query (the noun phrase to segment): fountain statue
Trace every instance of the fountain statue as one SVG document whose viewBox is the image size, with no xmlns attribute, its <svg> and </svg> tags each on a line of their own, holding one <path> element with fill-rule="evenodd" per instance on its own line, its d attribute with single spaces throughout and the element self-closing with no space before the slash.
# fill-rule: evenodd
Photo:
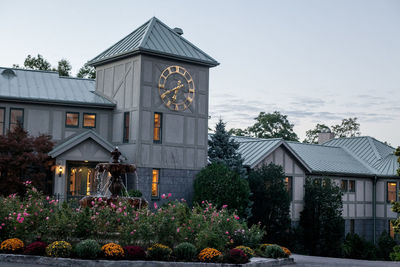
<svg viewBox="0 0 400 267">
<path fill-rule="evenodd" d="M 107 203 L 117 203 L 121 200 L 127 200 L 129 204 L 136 208 L 142 208 L 148 206 L 148 202 L 143 198 L 124 196 L 122 194 L 122 190 L 124 190 L 127 196 L 127 190 L 122 180 L 122 175 L 126 175 L 129 173 L 135 173 L 136 177 L 136 166 L 133 164 L 124 164 L 120 162 L 120 158 L 121 154 L 116 146 L 114 151 L 111 152 L 112 158 L 112 163 L 100 163 L 96 165 L 96 174 L 97 191 L 95 195 L 86 196 L 80 200 L 80 205 L 83 207 L 92 207 L 92 201 L 97 198 L 101 198 L 107 201 Z"/>
</svg>

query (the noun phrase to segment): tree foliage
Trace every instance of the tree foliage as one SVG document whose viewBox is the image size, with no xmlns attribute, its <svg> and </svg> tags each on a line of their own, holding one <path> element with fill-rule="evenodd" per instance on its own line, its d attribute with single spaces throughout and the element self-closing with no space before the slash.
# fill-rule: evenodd
<svg viewBox="0 0 400 267">
<path fill-rule="evenodd" d="M 399 234 L 400 234 L 400 218 L 399 215 L 397 219 L 392 221 L 392 224 L 395 232 Z M 392 211 L 398 213 L 400 216 L 400 200 L 398 201 L 393 203 L 392 206 Z M 398 158 L 397 160 L 399 168 L 397 170 L 397 175 L 400 176 L 400 147 L 398 147 L 395 152 L 395 155 L 399 157 Z"/>
<path fill-rule="evenodd" d="M 305 186 L 304 204 L 304 208 L 300 216 L 300 220 L 299 224 L 302 234 L 301 242 L 305 252 L 312 255 L 333 256 L 337 256 L 341 255 L 341 245 L 344 234 L 344 220 L 341 213 L 342 209 L 342 193 L 339 188 L 334 182 L 327 178 L 321 179 L 306 178 Z"/>
<path fill-rule="evenodd" d="M 61 59 L 58 63 L 57 72 L 58 70 L 59 76 L 64 76 L 69 77 L 71 73 L 70 74 L 72 67 L 69 62 L 65 59 Z"/>
<path fill-rule="evenodd" d="M 240 136 L 249 136 L 250 134 L 248 130 L 249 129 L 234 128 L 232 128 L 228 131 L 229 135 Z"/>
<path fill-rule="evenodd" d="M 249 127 L 248 130 L 252 136 L 259 138 L 282 138 L 289 141 L 298 141 L 298 136 L 293 130 L 294 125 L 289 122 L 286 115 L 282 115 L 279 111 L 275 111 L 272 113 L 268 113 L 262 112 L 255 118 L 256 122 L 253 126 Z"/>
<path fill-rule="evenodd" d="M 249 220 L 250 223 L 255 224 L 259 222 L 265 227 L 267 235 L 266 238 L 269 243 L 277 243 L 282 244 L 286 238 L 291 224 L 290 213 L 290 202 L 289 195 L 286 189 L 284 181 L 285 175 L 282 167 L 271 163 L 270 165 L 265 165 L 258 169 L 252 170 L 249 175 L 249 183 L 252 195 L 249 199 L 253 202 L 252 211 L 252 215 Z"/>
<path fill-rule="evenodd" d="M 38 70 L 42 70 L 46 71 L 51 70 L 51 64 L 45 59 L 44 59 L 42 55 L 38 54 L 37 57 L 36 57 L 29 55 L 26 58 L 24 62 L 24 67 L 28 69 Z"/>
<path fill-rule="evenodd" d="M 225 127 L 225 123 L 220 119 L 215 128 L 215 133 L 211 136 L 211 140 L 208 141 L 209 148 L 208 149 L 208 155 L 210 163 L 222 163 L 229 167 L 232 170 L 244 177 L 246 176 L 246 171 L 243 166 L 243 159 L 241 158 L 241 154 L 237 152 L 239 145 L 235 140 L 231 138 L 230 134 L 226 131 Z"/>
<path fill-rule="evenodd" d="M 77 74 L 77 77 L 80 78 L 84 78 L 95 79 L 96 77 L 96 73 L 95 68 L 91 66 L 86 63 L 85 65 L 80 68 Z"/>
<path fill-rule="evenodd" d="M 323 124 L 317 124 L 314 129 L 309 129 L 311 130 L 306 131 L 306 137 L 304 141 L 302 142 L 307 143 L 318 143 L 318 135 L 325 130 L 329 130 L 334 134 L 335 138 L 353 137 L 361 135 L 360 130 L 360 124 L 356 121 L 359 120 L 355 117 L 351 118 L 343 119 L 341 123 L 339 124 L 333 125 L 329 127 L 327 125 Z"/>
<path fill-rule="evenodd" d="M 51 151 L 53 144 L 49 135 L 41 135 L 37 137 L 29 136 L 27 132 L 19 125 L 12 131 L 8 131 L 7 135 L 0 135 L 0 194 L 7 196 L 12 193 L 24 194 L 25 190 L 23 183 L 24 181 L 31 180 L 36 187 L 43 190 L 44 188 L 44 182 L 49 168 L 52 164 L 47 152 Z"/>
<path fill-rule="evenodd" d="M 222 207 L 224 205 L 228 205 L 228 209 L 235 210 L 235 208 L 242 217 L 246 217 L 249 211 L 248 209 L 250 202 L 249 200 L 250 192 L 249 186 L 247 180 L 240 177 L 238 173 L 231 170 L 224 164 L 214 162 L 201 170 L 196 177 L 194 183 L 194 193 L 193 202 L 201 204 L 202 201 L 208 201 L 214 204 L 218 207 Z"/>
</svg>

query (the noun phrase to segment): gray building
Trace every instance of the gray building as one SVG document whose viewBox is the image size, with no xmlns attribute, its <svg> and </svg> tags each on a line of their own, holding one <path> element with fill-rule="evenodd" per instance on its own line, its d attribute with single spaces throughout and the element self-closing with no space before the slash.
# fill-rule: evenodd
<svg viewBox="0 0 400 267">
<path fill-rule="evenodd" d="M 126 177 L 127 187 L 140 190 L 146 199 L 157 201 L 162 193 L 172 193 L 173 197 L 191 200 L 194 176 L 207 163 L 207 151 L 209 68 L 220 64 L 184 38 L 182 30 L 178 28 L 172 29 L 154 17 L 93 59 L 89 63 L 96 68 L 96 81 L 84 79 L 59 77 L 58 73 L 18 69 L 0 68 L 0 133 L 4 134 L 8 129 L 12 129 L 19 120 L 32 136 L 41 133 L 51 134 L 57 146 L 48 154 L 55 159 L 56 165 L 54 176 L 54 193 L 64 197 L 79 197 L 93 193 L 95 189 L 95 165 L 100 162 L 109 162 L 110 152 L 114 146 L 118 146 L 126 162 L 137 164 L 137 175 Z"/>
<path fill-rule="evenodd" d="M 384 230 L 394 236 L 393 228 L 390 224 L 390 220 L 397 218 L 397 214 L 391 211 L 391 201 L 399 200 L 400 177 L 395 173 L 399 165 L 394 154 L 394 148 L 371 137 L 359 137 L 332 139 L 331 133 L 322 133 L 321 139 L 326 141 L 322 144 L 308 144 L 296 142 L 289 142 L 282 139 L 264 139 L 244 137 L 232 137 L 240 144 L 239 151 L 244 159 L 244 164 L 251 168 L 258 168 L 264 164 L 274 163 L 283 167 L 286 176 L 285 180 L 291 199 L 291 218 L 295 224 L 300 220 L 300 213 L 303 209 L 304 185 L 306 177 L 317 178 L 331 178 L 340 186 L 343 192 L 343 207 L 342 214 L 345 220 L 346 233 L 356 233 L 374 242 Z"/>
</svg>

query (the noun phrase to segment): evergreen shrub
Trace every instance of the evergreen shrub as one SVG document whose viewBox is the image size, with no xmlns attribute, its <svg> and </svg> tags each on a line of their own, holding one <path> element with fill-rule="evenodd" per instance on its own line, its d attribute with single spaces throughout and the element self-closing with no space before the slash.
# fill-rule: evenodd
<svg viewBox="0 0 400 267">
<path fill-rule="evenodd" d="M 88 239 L 89 240 L 84 240 L 80 242 L 76 245 L 75 251 L 77 255 L 79 258 L 88 259 L 94 259 L 98 257 L 98 256 L 101 252 L 101 247 L 98 242 L 94 240 Z"/>
<path fill-rule="evenodd" d="M 288 256 L 280 246 L 276 245 L 269 245 L 271 246 L 267 246 L 264 253 L 264 256 L 268 258 L 275 258 L 273 259 L 282 258 L 287 258 Z"/>
<path fill-rule="evenodd" d="M 192 244 L 187 242 L 184 242 L 179 244 L 175 247 L 174 252 L 175 257 L 179 260 L 186 261 L 194 261 L 192 260 L 196 257 L 197 251 L 196 247 Z"/>
</svg>

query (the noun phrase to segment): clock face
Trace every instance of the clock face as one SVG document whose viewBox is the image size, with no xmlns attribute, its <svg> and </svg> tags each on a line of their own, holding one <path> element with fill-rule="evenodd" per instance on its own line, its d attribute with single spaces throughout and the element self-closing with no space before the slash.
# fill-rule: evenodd
<svg viewBox="0 0 400 267">
<path fill-rule="evenodd" d="M 168 108 L 172 110 L 179 111 L 185 110 L 189 107 L 193 100 L 195 95 L 195 89 L 193 80 L 189 72 L 184 68 L 180 66 L 168 66 L 161 74 L 158 85 L 159 89 L 160 96 L 164 103 Z"/>
</svg>

